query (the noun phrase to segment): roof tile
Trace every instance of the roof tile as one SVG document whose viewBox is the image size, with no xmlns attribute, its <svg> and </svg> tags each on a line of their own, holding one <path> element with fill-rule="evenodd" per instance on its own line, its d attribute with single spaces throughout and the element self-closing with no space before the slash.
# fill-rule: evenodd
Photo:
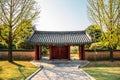
<svg viewBox="0 0 120 80">
<path fill-rule="evenodd" d="M 48 45 L 53 44 L 57 44 L 55 45 L 64 44 L 70 44 L 74 45 L 79 44 L 77 45 L 81 44 L 85 44 L 93 42 L 92 41 L 89 35 L 84 31 L 64 31 L 60 32 L 50 31 L 35 31 L 29 39 L 28 41 L 30 42 L 44 44 L 50 44 Z"/>
</svg>

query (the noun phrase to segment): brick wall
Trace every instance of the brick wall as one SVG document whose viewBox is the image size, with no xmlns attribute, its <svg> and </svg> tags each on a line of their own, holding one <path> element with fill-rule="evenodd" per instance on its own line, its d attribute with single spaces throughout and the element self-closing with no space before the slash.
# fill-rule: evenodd
<svg viewBox="0 0 120 80">
<path fill-rule="evenodd" d="M 96 52 L 92 51 L 86 51 L 85 54 L 87 60 L 96 60 L 94 59 L 101 60 L 109 60 L 109 51 L 100 51 Z M 113 54 L 114 59 L 116 60 L 120 60 L 120 51 L 114 51 Z"/>
<path fill-rule="evenodd" d="M 34 51 L 13 51 L 13 56 L 14 60 L 33 60 L 34 58 Z M 0 50 L 0 59 L 3 60 L 7 59 L 7 55 L 8 55 L 7 51 L 3 51 L 1 52 Z"/>
<path fill-rule="evenodd" d="M 97 54 L 93 51 L 85 51 L 85 58 L 88 60 L 96 60 L 94 59 L 101 60 L 109 60 L 109 51 L 98 51 Z M 13 51 L 13 56 L 14 60 L 33 60 L 34 59 L 34 55 L 35 55 L 33 50 L 31 51 Z M 7 51 L 0 51 L 0 60 L 8 59 L 7 58 Z M 113 55 L 115 60 L 120 60 L 120 51 L 114 51 Z"/>
</svg>

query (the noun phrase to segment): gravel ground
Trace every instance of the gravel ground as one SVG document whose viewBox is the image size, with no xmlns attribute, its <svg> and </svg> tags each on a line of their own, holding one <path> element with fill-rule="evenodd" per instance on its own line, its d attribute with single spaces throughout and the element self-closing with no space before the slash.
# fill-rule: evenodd
<svg viewBox="0 0 120 80">
<path fill-rule="evenodd" d="M 86 61 L 87 62 L 83 61 L 59 61 L 61 62 L 57 61 L 48 61 L 50 62 L 43 61 L 39 62 L 41 61 L 32 61 L 31 63 L 37 66 L 41 66 L 41 65 L 43 66 L 42 70 L 41 70 L 30 79 L 31 80 L 96 80 L 80 68 L 78 68 L 78 66 L 82 66 L 82 67 L 87 64 L 89 63 Z"/>
</svg>

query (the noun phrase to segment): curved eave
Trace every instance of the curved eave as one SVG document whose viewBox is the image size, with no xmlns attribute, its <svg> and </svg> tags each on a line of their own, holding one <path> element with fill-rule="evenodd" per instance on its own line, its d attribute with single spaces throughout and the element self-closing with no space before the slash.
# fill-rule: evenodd
<svg viewBox="0 0 120 80">
<path fill-rule="evenodd" d="M 28 42 L 31 42 L 36 44 L 49 45 L 75 45 L 88 44 L 92 42 L 91 38 L 90 37 L 86 32 L 87 31 L 67 31 L 59 32 L 45 31 L 34 31 L 30 37 L 29 36 Z"/>
<path fill-rule="evenodd" d="M 27 42 L 31 42 L 31 38 L 32 38 L 36 31 L 33 31 L 33 32 L 29 38 L 28 38 Z M 34 42 L 33 41 L 33 43 L 34 43 Z"/>
</svg>

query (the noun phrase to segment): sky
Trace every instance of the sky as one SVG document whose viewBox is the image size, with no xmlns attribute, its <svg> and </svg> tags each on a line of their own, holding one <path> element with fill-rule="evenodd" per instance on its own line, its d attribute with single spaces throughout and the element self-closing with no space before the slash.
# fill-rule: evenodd
<svg viewBox="0 0 120 80">
<path fill-rule="evenodd" d="M 37 30 L 46 31 L 75 31 L 84 30 L 91 24 L 88 19 L 87 6 L 87 0 L 37 0 L 37 1 L 40 6 L 41 11 L 38 19 L 36 19 L 36 23 L 35 23 Z"/>
</svg>

